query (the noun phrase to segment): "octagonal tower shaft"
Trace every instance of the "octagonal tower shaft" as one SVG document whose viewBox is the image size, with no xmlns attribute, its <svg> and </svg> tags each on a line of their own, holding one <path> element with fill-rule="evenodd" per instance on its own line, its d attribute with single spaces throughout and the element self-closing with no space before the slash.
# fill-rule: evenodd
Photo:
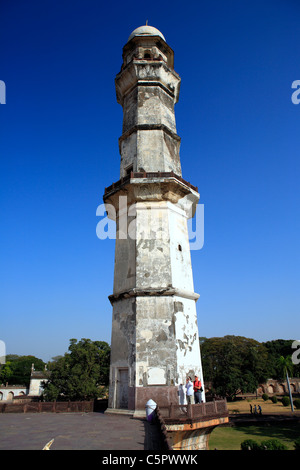
<svg viewBox="0 0 300 470">
<path fill-rule="evenodd" d="M 179 153 L 180 139 L 176 132 L 174 106 L 179 97 L 180 78 L 173 68 L 173 52 L 160 33 L 143 27 L 143 34 L 132 34 L 124 47 L 122 69 L 115 79 L 117 99 L 123 108 L 123 133 L 119 140 L 121 160 L 119 181 L 106 189 L 104 200 L 108 209 L 108 216 L 116 220 L 117 230 L 115 254 L 114 288 L 110 300 L 113 306 L 109 400 L 109 409 L 145 410 L 145 404 L 151 398 L 161 406 L 172 403 L 177 404 L 185 399 L 184 387 L 187 375 L 200 377 L 203 383 L 197 322 L 196 303 L 198 296 L 194 290 L 187 224 L 188 218 L 193 216 L 199 197 L 197 189 L 182 179 Z"/>
<path fill-rule="evenodd" d="M 180 84 L 180 78 L 173 68 L 173 52 L 160 36 L 134 36 L 125 46 L 123 50 L 123 60 L 122 69 L 115 79 L 117 99 L 123 108 L 123 133 L 119 140 L 121 158 L 120 177 L 123 177 L 131 171 L 138 172 L 144 171 L 149 172 L 154 171 L 168 172 L 172 171 L 181 176 L 181 168 L 179 155 L 180 139 L 176 132 L 174 105 L 178 100 Z"/>
</svg>

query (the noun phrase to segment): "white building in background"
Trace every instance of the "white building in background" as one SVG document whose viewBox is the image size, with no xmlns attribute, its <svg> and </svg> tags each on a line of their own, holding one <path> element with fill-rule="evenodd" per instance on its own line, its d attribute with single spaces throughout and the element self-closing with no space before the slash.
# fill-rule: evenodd
<svg viewBox="0 0 300 470">
<path fill-rule="evenodd" d="M 15 397 L 25 397 L 28 395 L 29 389 L 24 386 L 20 385 L 6 385 L 8 386 L 1 385 L 0 388 L 0 401 L 13 401 Z"/>
<path fill-rule="evenodd" d="M 47 371 L 46 366 L 44 371 L 34 371 L 34 365 L 32 365 L 30 381 L 29 388 L 25 386 L 21 385 L 0 385 L 0 401 L 12 401 L 16 398 L 32 398 L 41 396 L 43 391 L 43 387 L 42 383 L 47 381 L 49 377 L 49 371 Z"/>
</svg>

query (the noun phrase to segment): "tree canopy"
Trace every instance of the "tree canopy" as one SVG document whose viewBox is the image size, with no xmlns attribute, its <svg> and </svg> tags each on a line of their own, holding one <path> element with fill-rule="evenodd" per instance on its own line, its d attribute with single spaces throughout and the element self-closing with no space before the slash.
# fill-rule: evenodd
<svg viewBox="0 0 300 470">
<path fill-rule="evenodd" d="M 293 351 L 291 347 L 293 340 L 275 340 L 264 343 L 260 343 L 256 340 L 239 336 L 226 336 L 215 338 L 201 338 L 201 353 L 204 376 L 204 380 L 211 383 L 212 391 L 216 394 L 221 396 L 232 397 L 239 393 L 254 393 L 260 383 L 264 383 L 269 378 L 282 379 L 282 361 L 279 357 L 284 356 L 291 363 L 290 357 Z M 300 366 L 293 367 L 294 376 L 299 376 Z"/>
<path fill-rule="evenodd" d="M 270 341 L 263 343 L 266 348 L 268 352 L 269 364 L 269 377 L 272 377 L 274 379 L 281 380 L 284 376 L 283 372 L 282 363 L 281 357 L 286 358 L 289 363 L 288 369 L 290 374 L 293 374 L 294 377 L 300 377 L 300 364 L 294 366 L 291 362 L 291 357 L 293 350 L 291 347 L 293 340 L 287 340 L 280 339 L 276 340 Z"/>
<path fill-rule="evenodd" d="M 211 338 L 203 342 L 201 350 L 204 374 L 205 380 L 210 381 L 212 385 L 212 390 L 218 395 L 232 397 L 239 393 L 253 393 L 256 389 L 259 383 L 265 381 L 267 377 L 267 351 L 260 343 L 254 340 L 238 336 L 226 336 L 222 338 Z"/>
<path fill-rule="evenodd" d="M 43 360 L 31 355 L 24 356 L 20 356 L 11 354 L 6 356 L 6 364 L 2 365 L 0 371 L 0 383 L 5 383 L 7 382 L 11 385 L 22 385 L 29 386 L 32 364 L 34 364 L 35 370 L 43 370 L 45 366 Z"/>
<path fill-rule="evenodd" d="M 107 385 L 109 376 L 110 347 L 106 342 L 98 341 L 93 341 L 83 338 L 79 341 L 72 339 L 70 341 L 69 352 L 52 363 L 49 381 L 44 385 L 44 395 L 45 399 L 51 401 L 58 400 L 87 400 L 95 398 L 99 396 L 99 385 Z"/>
</svg>

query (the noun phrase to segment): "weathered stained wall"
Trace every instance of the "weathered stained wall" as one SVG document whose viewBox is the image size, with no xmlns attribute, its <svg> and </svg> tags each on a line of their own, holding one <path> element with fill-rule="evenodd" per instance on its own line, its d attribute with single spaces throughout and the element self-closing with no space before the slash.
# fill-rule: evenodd
<svg viewBox="0 0 300 470">
<path fill-rule="evenodd" d="M 174 91 L 179 87 L 180 79 L 165 63 L 140 60 L 132 63 L 117 77 L 116 84 L 123 108 L 123 133 L 119 140 L 119 147 L 121 156 L 120 177 L 124 177 L 131 166 L 134 171 L 155 171 L 168 172 L 172 171 L 181 176 L 181 167 L 179 155 L 180 139 L 176 133 L 174 106 L 178 96 Z"/>
<path fill-rule="evenodd" d="M 168 127 L 172 132 L 176 133 L 176 129 L 174 109 L 174 100 L 172 96 L 161 88 L 150 84 L 141 84 L 137 86 L 125 96 L 123 104 L 123 133 L 127 132 L 133 127 L 140 124 L 151 125 L 162 124 Z M 149 64 L 140 64 L 140 68 L 145 67 L 149 68 L 154 66 Z"/>
<path fill-rule="evenodd" d="M 187 206 L 169 181 L 160 182 L 155 178 L 144 183 L 131 183 L 124 189 L 123 194 L 127 194 L 129 203 L 127 213 L 135 214 L 128 216 L 127 226 L 131 231 L 125 239 L 116 239 L 116 259 L 114 283 L 114 293 L 111 299 L 113 306 L 111 368 L 111 407 L 118 402 L 117 391 L 120 381 L 117 370 L 128 369 L 129 402 L 135 407 L 138 399 L 147 393 L 140 394 L 137 389 L 141 387 L 176 387 L 176 403 L 179 399 L 178 387 L 185 384 L 186 375 L 202 377 L 197 321 L 196 302 L 198 295 L 194 293 L 192 270 L 187 229 L 187 219 L 192 215 Z M 117 207 L 117 233 L 119 233 L 120 223 L 119 216 L 126 217 L 126 211 Z M 129 204 L 135 199 L 134 210 Z M 198 200 L 198 195 L 194 194 L 194 201 Z"/>
</svg>

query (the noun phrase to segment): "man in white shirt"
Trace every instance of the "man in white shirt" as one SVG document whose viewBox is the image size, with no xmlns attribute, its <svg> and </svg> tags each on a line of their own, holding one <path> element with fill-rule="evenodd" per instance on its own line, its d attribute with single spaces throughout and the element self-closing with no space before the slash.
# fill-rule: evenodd
<svg viewBox="0 0 300 470">
<path fill-rule="evenodd" d="M 194 395 L 193 384 L 191 380 L 191 377 L 187 377 L 186 382 L 185 389 L 186 387 L 186 395 L 187 403 L 190 404 L 194 404 Z"/>
</svg>

